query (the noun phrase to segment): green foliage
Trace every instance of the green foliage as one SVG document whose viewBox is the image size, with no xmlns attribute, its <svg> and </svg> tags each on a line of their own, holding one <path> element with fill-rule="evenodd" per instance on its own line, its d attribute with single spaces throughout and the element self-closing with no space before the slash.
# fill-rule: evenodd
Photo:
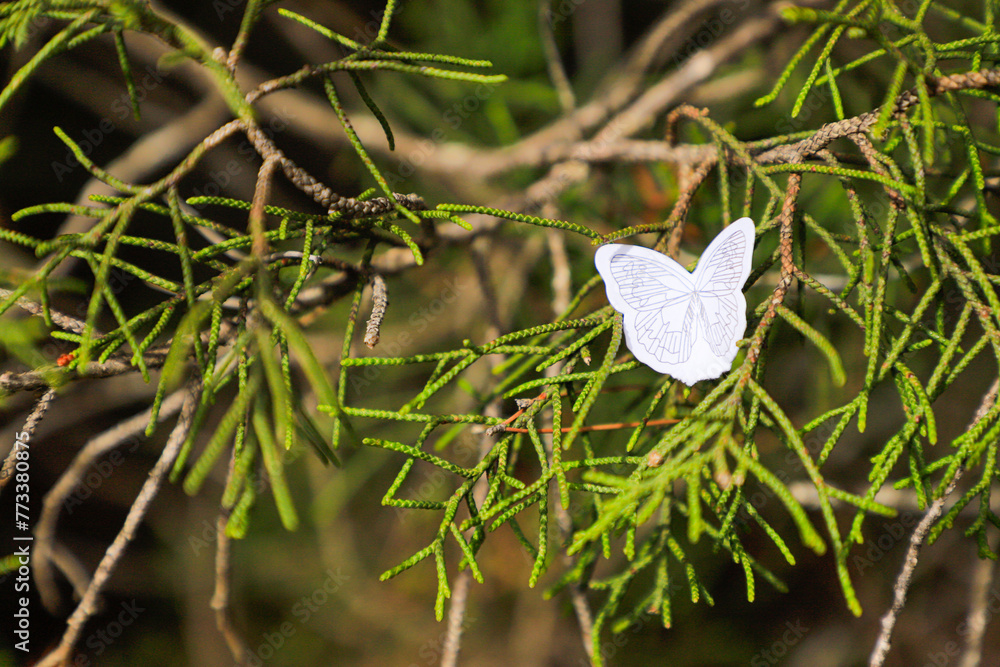
<svg viewBox="0 0 1000 667">
<path fill-rule="evenodd" d="M 94 219 L 90 231 L 43 241 L 0 229 L 0 239 L 32 248 L 45 263 L 0 303 L 1 314 L 26 295 L 37 294 L 48 313 L 49 275 L 68 257 L 87 263 L 101 287 L 114 269 L 164 291 L 158 302 L 132 317 L 106 286 L 92 291 L 82 330 L 53 333 L 78 345 L 75 360 L 56 374 L 84 373 L 89 362 L 124 356 L 150 381 L 151 351 L 160 352 L 157 404 L 191 372 L 203 381 L 201 416 L 227 391 L 236 391 L 213 437 L 192 464 L 190 438 L 173 470 L 193 494 L 231 443 L 229 478 L 222 498 L 233 538 L 244 535 L 256 494 L 251 475 L 261 460 L 282 522 L 293 530 L 299 520 L 279 455 L 305 438 L 328 461 L 346 437 L 396 453 L 401 464 L 382 504 L 434 514 L 437 526 L 427 545 L 381 575 L 387 580 L 433 557 L 438 588 L 435 610 L 440 619 L 450 593 L 449 558 L 481 581 L 490 574 L 476 560 L 490 534 L 509 525 L 532 560 L 528 585 L 539 583 L 562 551 L 576 560 L 550 584 L 550 594 L 571 586 L 605 592 L 593 627 L 597 661 L 603 628 L 622 629 L 644 614 L 672 623 L 671 598 L 679 589 L 693 602 L 713 602 L 693 553 L 702 542 L 726 553 L 744 572 L 748 600 L 754 599 L 758 577 L 781 589 L 781 581 L 747 551 L 746 537 L 758 531 L 791 566 L 800 547 L 789 543 L 788 524 L 805 550 L 831 554 L 848 608 L 862 612 L 848 572 L 852 545 L 860 541 L 866 516 L 895 514 L 875 498 L 886 485 L 912 488 L 923 509 L 963 473 L 977 477 L 930 534 L 935 539 L 965 506 L 978 502 L 978 518 L 968 531 L 988 558 L 987 528 L 1000 525 L 988 502 L 997 471 L 1000 405 L 991 405 L 970 429 L 949 441 L 939 436 L 935 406 L 949 388 L 965 385 L 969 369 L 1000 364 L 1000 304 L 992 245 L 1000 226 L 985 200 L 993 155 L 1000 154 L 996 119 L 970 118 L 963 104 L 971 98 L 997 104 L 995 7 L 987 0 L 981 22 L 928 0 L 910 17 L 886 2 L 846 0 L 830 11 L 789 7 L 785 18 L 817 27 L 758 105 L 787 102 L 795 119 L 813 93 L 829 97 L 833 124 L 749 141 L 698 112 L 677 112 L 717 149 L 674 213 L 662 222 L 628 226 L 603 236 L 584 224 L 465 204 L 416 205 L 397 194 L 354 130 L 330 74 L 344 70 L 394 146 L 388 121 L 355 73 L 393 71 L 467 83 L 500 83 L 502 76 L 466 72 L 490 63 L 445 55 L 396 51 L 386 41 L 394 5 L 387 6 L 376 40 L 366 46 L 286 10 L 280 11 L 350 51 L 345 57 L 282 77 L 257 96 L 321 78 L 331 105 L 376 188 L 320 215 L 222 197 L 179 198 L 176 183 L 210 147 L 203 144 L 166 177 L 152 184 L 122 183 L 91 162 L 65 132 L 56 132 L 92 175 L 123 193 L 85 206 L 51 202 L 22 210 L 14 217 L 66 212 Z M 757 220 L 757 259 L 748 285 L 749 327 L 734 369 L 725 377 L 690 388 L 651 373 L 622 348 L 622 317 L 604 304 L 594 272 L 585 275 L 560 316 L 484 341 L 410 356 L 361 356 L 355 345 L 363 295 L 380 251 L 407 249 L 414 265 L 422 265 L 436 223 L 473 227 L 463 216 L 488 215 L 539 232 L 579 236 L 592 244 L 652 232 L 662 248 L 685 220 L 731 220 L 739 211 Z M 159 35 L 214 73 L 235 117 L 252 128 L 254 112 L 231 76 L 197 41 L 141 3 L 10 3 L 0 10 L 0 42 L 22 40 L 27 20 L 45 15 L 69 22 L 0 93 L 0 108 L 44 59 L 102 33 L 141 29 Z M 353 301 L 343 326 L 343 353 L 332 381 L 301 331 L 299 296 L 331 271 L 343 272 Z M 816 382 L 834 385 L 828 404 L 799 427 L 772 394 L 775 349 L 788 339 L 801 340 L 829 370 Z M 824 476 L 824 463 L 849 434 L 865 431 L 875 391 L 892 393 L 904 417 L 865 467 L 865 486 L 848 490 Z M 304 435 L 295 366 L 330 419 L 331 444 Z M 801 476 L 816 489 L 816 506 L 806 507 L 768 460 L 777 446 L 792 454 Z M 183 279 L 171 280 L 120 258 L 129 245 L 174 256 Z M 439 467 L 454 483 L 438 497 L 407 497 L 408 476 L 421 466 Z M 421 386 L 397 406 L 374 407 L 400 368 L 420 371 Z M 448 460 L 448 445 L 466 431 L 485 444 L 475 466 L 461 467 Z M 858 79 L 885 73 L 884 95 L 870 107 L 856 107 Z M 134 223 L 139 213 L 162 217 L 174 232 L 171 242 L 149 238 Z M 246 230 L 189 209 L 247 211 Z M 780 500 L 786 515 L 762 514 L 750 499 L 757 489 Z M 720 211 L 694 194 L 714 178 L 722 195 Z M 329 260 L 325 252 L 365 247 L 359 261 Z M 619 553 L 616 570 L 594 579 L 595 563 Z M 944 42 L 927 33 L 928 18 L 949 24 Z M 200 229 L 219 238 L 200 250 L 189 242 Z M 366 437 L 376 424 L 396 426 L 394 438 Z M 491 381 L 485 388 L 469 379 L 485 365 Z M 854 59 L 841 63 L 838 46 L 849 40 Z M 222 315 L 232 302 L 244 310 L 244 318 Z M 98 331 L 100 314 L 110 314 L 114 328 Z M 851 522 L 837 521 L 845 505 L 855 508 Z M 130 81 L 127 53 L 120 47 L 122 69 Z M 508 416 L 491 416 L 490 406 L 510 409 Z M 568 525 L 559 541 L 549 533 Z"/>
<path fill-rule="evenodd" d="M 1000 358 L 996 278 L 989 264 L 989 241 L 1000 229 L 983 198 L 989 155 L 997 153 L 996 127 L 971 129 L 962 108 L 963 95 L 999 100 L 980 83 L 947 75 L 979 69 L 996 49 L 997 38 L 986 24 L 971 23 L 937 4 L 924 3 L 917 17 L 904 18 L 888 5 L 843 3 L 831 13 L 789 9 L 795 19 L 820 25 L 762 102 L 774 102 L 818 44 L 822 44 L 791 107 L 794 118 L 815 86 L 826 86 L 839 120 L 847 113 L 840 91 L 855 85 L 852 74 L 877 72 L 875 60 L 896 60 L 883 102 L 861 130 L 838 135 L 855 141 L 862 154 L 847 158 L 802 150 L 797 159 L 781 161 L 766 152 L 805 133 L 745 143 L 708 119 L 692 117 L 720 147 L 719 164 L 731 172 L 720 184 L 727 201 L 746 202 L 742 212 L 758 218 L 758 249 L 776 246 L 782 208 L 795 210 L 794 261 L 783 268 L 808 291 L 791 307 L 761 284 L 781 253 L 764 253 L 750 280 L 749 301 L 756 304 L 742 362 L 722 381 L 687 390 L 668 379 L 657 382 L 622 350 L 619 317 L 607 308 L 586 312 L 587 294 L 599 284 L 589 280 L 556 322 L 506 334 L 485 345 L 407 357 L 343 357 L 340 392 L 362 368 L 427 364 L 424 387 L 394 411 L 341 404 L 344 416 L 421 425 L 408 442 L 364 441 L 405 455 L 405 462 L 383 503 L 438 513 L 441 522 L 430 545 L 383 574 L 391 578 L 433 555 L 438 565 L 439 615 L 449 587 L 440 562 L 444 542 L 453 536 L 467 566 L 488 534 L 509 522 L 535 561 L 530 578 L 532 586 L 551 563 L 548 536 L 556 503 L 572 514 L 575 529 L 568 547 L 580 566 L 564 573 L 551 592 L 572 584 L 609 592 L 595 620 L 595 649 L 604 623 L 622 629 L 642 613 L 658 613 L 669 627 L 672 572 L 684 572 L 691 600 L 709 599 L 687 551 L 704 537 L 742 566 L 751 600 L 757 575 L 781 586 L 742 546 L 746 532 L 755 528 L 766 534 L 791 565 L 794 551 L 751 503 L 749 490 L 759 486 L 782 501 L 804 546 L 821 555 L 830 544 L 846 601 L 855 614 L 862 612 L 849 577 L 850 546 L 859 541 L 865 516 L 896 514 L 874 498 L 887 483 L 915 488 L 921 507 L 942 494 L 960 468 L 976 468 L 981 476 L 932 534 L 935 538 L 968 502 L 978 501 L 981 516 L 969 530 L 990 558 L 985 530 L 1000 521 L 989 509 L 989 487 L 996 478 L 996 434 L 1000 407 L 992 406 L 973 429 L 946 445 L 938 444 L 934 403 L 987 348 L 992 368 Z M 781 321 L 813 346 L 830 367 L 827 382 L 844 389 L 844 400 L 797 427 L 765 388 L 768 341 L 782 329 Z M 873 391 L 892 387 L 906 418 L 871 463 L 867 489 L 850 493 L 824 478 L 822 466 L 849 429 L 864 432 Z M 461 375 L 493 354 L 504 360 L 493 368 L 494 386 L 477 394 L 475 407 L 459 415 L 427 411 L 425 406 L 448 391 L 460 391 Z M 819 495 L 817 518 L 764 463 L 761 445 L 774 438 L 790 450 Z M 446 447 L 459 428 L 497 428 L 498 438 L 475 469 L 458 468 L 425 450 Z M 400 493 L 417 462 L 434 465 L 457 477 L 452 491 L 441 497 L 410 499 Z M 928 9 L 976 35 L 939 43 L 923 31 L 923 18 Z M 618 573 L 593 581 L 589 564 L 610 556 L 617 542 L 629 562 Z M 567 222 L 532 220 L 503 211 L 448 207 L 558 228 L 592 237 L 594 233 Z M 871 45 L 867 54 L 843 65 L 833 62 L 834 46 L 844 38 Z M 515 396 L 523 402 L 513 419 L 483 417 L 490 402 Z M 622 437 L 599 437 L 584 426 L 612 414 L 621 422 Z M 607 240 L 642 232 L 670 232 L 676 220 L 613 232 Z M 779 174 L 800 174 L 811 187 L 802 195 L 789 184 L 781 185 Z M 834 513 L 846 503 L 858 509 L 845 530 Z M 861 335 L 862 349 L 852 348 L 854 337 L 822 333 L 851 326 Z M 916 86 L 912 108 L 898 105 L 907 81 Z M 471 490 L 476 479 L 487 481 L 483 502 L 475 502 Z M 534 522 L 537 545 L 529 542 L 519 521 Z M 844 369 L 843 354 L 862 361 L 862 368 Z M 646 425 L 656 418 L 677 420 L 668 429 Z M 816 196 L 833 188 L 842 194 L 834 203 Z M 589 350 L 596 342 L 602 361 L 590 363 Z M 889 40 L 884 20 L 900 34 Z M 456 510 L 464 503 L 468 516 L 460 521 Z M 346 341 L 353 335 L 354 321 L 347 322 Z"/>
<path fill-rule="evenodd" d="M 260 214 L 281 223 L 272 229 L 254 230 L 254 202 L 200 196 L 181 202 L 176 186 L 211 146 L 204 142 L 167 176 L 151 184 L 124 183 L 95 164 L 69 135 L 57 127 L 53 130 L 90 174 L 126 196 L 93 198 L 96 205 L 42 204 L 18 211 L 13 220 L 44 214 L 75 214 L 95 221 L 89 232 L 43 241 L 0 228 L 0 239 L 31 248 L 45 260 L 42 269 L 4 294 L 0 314 L 9 310 L 26 294 L 39 294 L 46 322 L 54 322 L 49 303 L 52 270 L 69 257 L 86 263 L 94 274 L 96 285 L 79 331 L 53 331 L 52 336 L 79 345 L 70 362 L 44 369 L 51 382 L 62 383 L 77 373 L 86 374 L 89 363 L 124 357 L 151 382 L 150 362 L 162 367 L 148 433 L 154 432 L 160 402 L 190 373 L 192 360 L 204 386 L 196 423 L 201 421 L 233 379 L 232 370 L 238 368 L 237 397 L 221 428 L 185 480 L 185 489 L 194 493 L 235 432 L 237 461 L 223 504 L 234 512 L 231 521 L 235 535 L 245 529 L 245 513 L 252 503 L 251 458 L 242 445 L 247 435 L 260 453 L 282 521 L 291 530 L 299 521 L 285 483 L 278 447 L 294 449 L 305 431 L 311 432 L 306 440 L 326 460 L 337 460 L 326 444 L 300 422 L 291 362 L 302 369 L 313 392 L 336 413 L 337 394 L 293 316 L 301 289 L 316 281 L 324 263 L 323 253 L 333 248 L 368 244 L 366 259 L 359 264 L 334 263 L 362 286 L 374 251 L 380 246 L 408 248 L 418 266 L 424 259 L 413 233 L 439 221 L 467 224 L 445 209 L 430 210 L 394 195 L 364 149 L 338 101 L 328 73 L 338 70 L 391 70 L 456 81 L 500 83 L 504 77 L 426 66 L 421 61 L 468 68 L 491 67 L 490 63 L 436 54 L 406 53 L 383 49 L 394 8 L 389 4 L 375 42 L 364 46 L 289 12 L 283 12 L 353 51 L 345 57 L 272 82 L 271 92 L 317 77 L 324 78 L 330 98 L 354 147 L 388 198 L 379 201 L 366 192 L 356 199 L 328 197 L 328 214 L 312 214 L 264 205 Z M 141 29 L 161 36 L 193 60 L 218 73 L 220 90 L 238 91 L 234 80 L 192 36 L 142 3 L 10 3 L 0 10 L 0 35 L 19 43 L 31 22 L 49 18 L 70 21 L 0 93 L 0 109 L 37 66 L 54 55 L 112 30 L 134 108 L 138 112 L 128 55 L 120 39 L 121 31 Z M 111 272 L 138 279 L 164 293 L 157 303 L 130 317 L 109 283 Z M 181 283 L 120 258 L 121 250 L 132 246 L 174 256 L 181 269 Z M 248 210 L 251 224 L 245 231 L 195 213 L 191 206 Z M 173 241 L 163 241 L 142 233 L 139 213 L 161 217 L 171 225 Z M 221 313 L 231 303 L 251 308 L 255 316 L 235 320 L 235 333 L 223 335 L 222 328 L 233 321 Z M 240 92 L 230 106 L 244 124 L 252 126 L 253 112 Z M 197 429 L 190 434 L 174 467 L 174 478 L 183 472 Z M 21 355 L 26 342 L 13 336 L 24 328 L 6 328 L 9 347 Z M 381 123 L 386 119 L 362 89 L 359 77 L 350 78 Z M 191 235 L 210 235 L 216 242 L 200 249 L 191 246 Z M 98 317 L 110 312 L 116 326 L 105 332 L 98 331 Z M 12 139 L 0 143 L 0 157 L 14 149 Z M 256 20 L 256 9 L 250 9 L 244 31 Z M 258 253 L 258 243 L 274 252 Z"/>
</svg>

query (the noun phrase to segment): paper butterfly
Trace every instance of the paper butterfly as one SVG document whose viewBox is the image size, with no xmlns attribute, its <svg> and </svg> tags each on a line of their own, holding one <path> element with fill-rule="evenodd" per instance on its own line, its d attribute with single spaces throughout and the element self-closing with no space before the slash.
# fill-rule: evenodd
<svg viewBox="0 0 1000 667">
<path fill-rule="evenodd" d="M 692 273 L 666 255 L 644 247 L 614 244 L 604 245 L 597 250 L 594 263 L 605 282 L 608 299 L 614 307 L 624 315 L 624 332 L 627 345 L 636 358 L 659 372 L 668 374 L 690 386 L 701 380 L 715 378 L 730 370 L 737 353 L 736 341 L 742 337 L 746 328 L 746 302 L 741 290 L 750 273 L 755 229 L 753 221 L 742 217 L 724 229 L 709 245 Z"/>
</svg>

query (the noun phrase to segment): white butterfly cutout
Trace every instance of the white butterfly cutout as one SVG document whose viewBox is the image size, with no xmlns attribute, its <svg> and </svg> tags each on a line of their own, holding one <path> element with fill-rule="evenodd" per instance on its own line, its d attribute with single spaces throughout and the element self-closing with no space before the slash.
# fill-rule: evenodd
<svg viewBox="0 0 1000 667">
<path fill-rule="evenodd" d="M 746 330 L 746 304 L 742 288 L 750 273 L 755 231 L 753 220 L 741 217 L 724 229 L 709 245 L 692 273 L 668 256 L 644 247 L 615 244 L 604 245 L 597 250 L 594 263 L 605 282 L 608 299 L 624 316 L 625 341 L 635 357 L 658 372 L 668 374 L 690 386 L 701 380 L 716 378 L 731 369 L 737 350 L 736 343 Z"/>
</svg>

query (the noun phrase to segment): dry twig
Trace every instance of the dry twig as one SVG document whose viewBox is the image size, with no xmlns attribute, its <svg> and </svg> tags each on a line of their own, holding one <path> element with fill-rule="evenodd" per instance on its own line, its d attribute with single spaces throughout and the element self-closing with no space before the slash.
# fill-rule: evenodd
<svg viewBox="0 0 1000 667">
<path fill-rule="evenodd" d="M 945 504 L 956 487 L 964 472 L 964 467 L 959 467 L 955 473 L 954 478 L 942 495 L 934 501 L 911 535 L 903 567 L 895 581 L 893 603 L 881 620 L 881 630 L 869 659 L 869 667 L 882 667 L 890 649 L 893 631 L 899 615 L 902 611 L 913 576 L 918 563 L 919 553 L 930 530 L 943 513 Z M 971 429 L 986 415 L 996 402 L 1000 382 L 998 378 L 984 395 L 980 404 L 967 429 Z"/>
<path fill-rule="evenodd" d="M 388 299 L 387 288 L 384 279 L 378 273 L 373 273 L 371 278 L 372 294 L 372 311 L 366 327 L 366 333 L 364 339 L 364 343 L 369 348 L 373 350 L 378 343 L 380 336 L 380 328 L 385 315 L 388 304 Z"/>
<path fill-rule="evenodd" d="M 23 442 L 27 444 L 33 437 L 37 428 L 55 397 L 56 393 L 55 389 L 48 388 L 40 395 L 14 443 Z M 18 453 L 20 448 L 16 443 L 11 449 L 0 470 L 0 492 L 4 489 L 7 484 L 13 477 Z"/>
<path fill-rule="evenodd" d="M 230 614 L 230 579 L 231 557 L 231 541 L 226 531 L 228 513 L 220 513 L 216 520 L 215 586 L 210 606 L 215 610 L 217 627 L 224 638 L 238 666 L 247 664 L 252 652 L 235 629 Z"/>
<path fill-rule="evenodd" d="M 146 513 L 189 433 L 201 393 L 200 381 L 192 381 L 184 391 L 185 395 L 179 419 L 170 435 L 158 461 L 154 466 L 131 507 L 121 530 L 106 551 L 76 609 L 67 621 L 67 627 L 57 648 L 50 653 L 39 663 L 40 667 L 54 667 L 67 663 L 87 621 L 97 610 L 100 593 L 115 569 L 126 548 L 133 538 Z"/>
</svg>

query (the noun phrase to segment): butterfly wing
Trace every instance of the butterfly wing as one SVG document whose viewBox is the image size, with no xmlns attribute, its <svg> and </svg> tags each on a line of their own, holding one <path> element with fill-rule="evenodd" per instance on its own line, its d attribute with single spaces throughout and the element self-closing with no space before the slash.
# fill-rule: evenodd
<svg viewBox="0 0 1000 667">
<path fill-rule="evenodd" d="M 612 244 L 600 247 L 594 261 L 605 282 L 609 301 L 623 314 L 626 343 L 636 358 L 659 372 L 669 374 L 687 384 L 718 377 L 729 370 L 737 353 L 736 341 L 744 334 L 746 326 L 746 302 L 741 289 L 750 273 L 755 229 L 750 218 L 743 218 L 731 224 L 711 242 L 692 274 L 668 257 L 650 249 Z"/>
<path fill-rule="evenodd" d="M 741 290 L 750 273 L 754 238 L 754 223 L 748 218 L 741 218 L 730 225 L 714 239 L 704 253 L 693 274 L 700 303 L 698 315 L 700 335 L 728 370 L 737 352 L 736 342 L 746 330 L 746 302 Z"/>
<path fill-rule="evenodd" d="M 595 263 L 605 282 L 608 297 L 613 306 L 624 315 L 624 328 L 627 346 L 639 360 L 662 373 L 670 373 L 675 365 L 687 361 L 691 354 L 697 325 L 698 300 L 695 294 L 695 283 L 691 274 L 670 258 L 653 250 L 637 246 L 609 244 L 599 248 L 595 257 Z"/>
</svg>

